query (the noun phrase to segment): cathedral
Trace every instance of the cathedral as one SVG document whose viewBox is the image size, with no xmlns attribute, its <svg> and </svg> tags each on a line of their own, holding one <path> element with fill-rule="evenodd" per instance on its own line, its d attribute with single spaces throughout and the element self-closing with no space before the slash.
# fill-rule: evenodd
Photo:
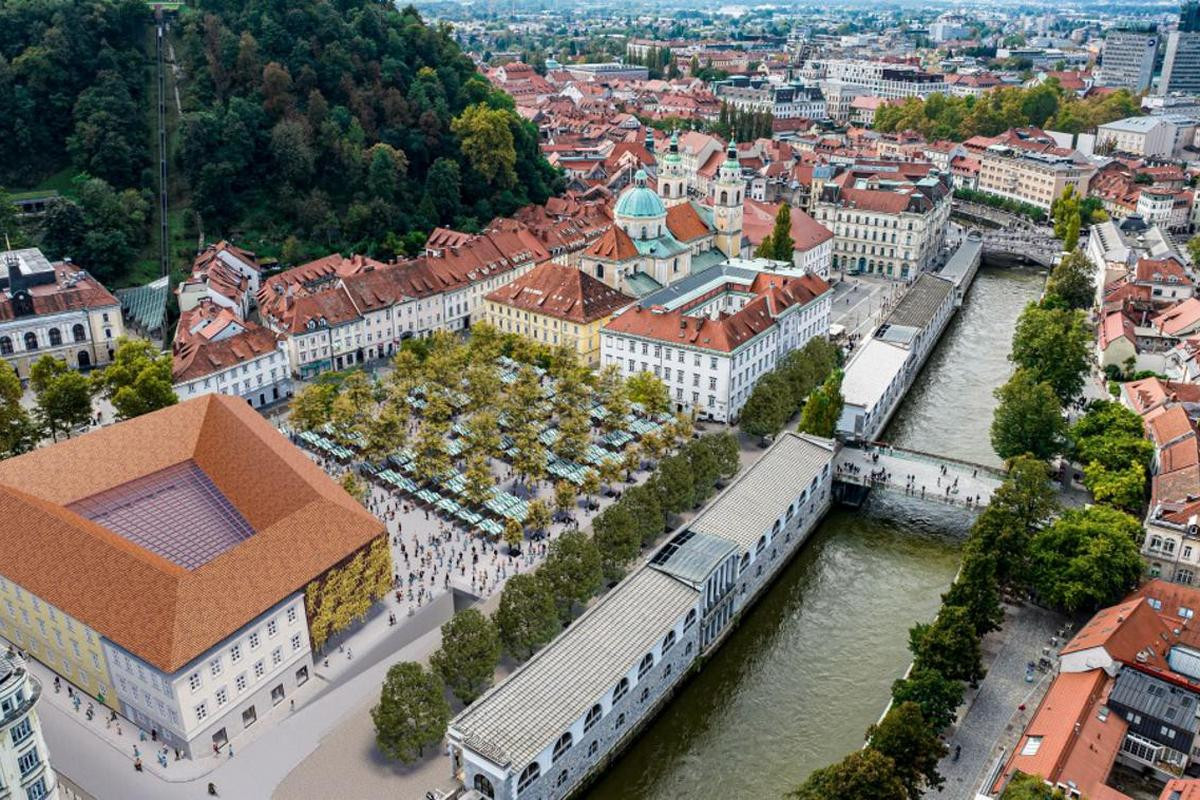
<svg viewBox="0 0 1200 800">
<path fill-rule="evenodd" d="M 690 275 L 742 254 L 742 223 L 745 189 L 735 145 L 731 142 L 714 186 L 712 207 L 688 199 L 677 135 L 673 135 L 659 166 L 656 190 L 651 188 L 646 173 L 639 169 L 633 183 L 620 194 L 613 209 L 613 225 L 582 254 L 579 268 L 610 286 L 635 296 L 643 296 Z"/>
</svg>

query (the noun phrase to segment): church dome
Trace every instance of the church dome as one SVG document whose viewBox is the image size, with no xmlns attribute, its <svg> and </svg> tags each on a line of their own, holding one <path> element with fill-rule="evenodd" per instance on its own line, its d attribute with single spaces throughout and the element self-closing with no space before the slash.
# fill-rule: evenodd
<svg viewBox="0 0 1200 800">
<path fill-rule="evenodd" d="M 615 206 L 614 215 L 629 219 L 651 219 L 666 215 L 666 208 L 656 192 L 648 188 L 646 173 L 642 170 L 638 170 L 634 179 L 634 185 L 622 192 Z"/>
</svg>

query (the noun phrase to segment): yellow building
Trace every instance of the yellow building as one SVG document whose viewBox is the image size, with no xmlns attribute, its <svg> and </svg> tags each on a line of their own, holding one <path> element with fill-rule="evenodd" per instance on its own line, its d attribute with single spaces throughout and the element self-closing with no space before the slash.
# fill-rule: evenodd
<svg viewBox="0 0 1200 800">
<path fill-rule="evenodd" d="M 0 638 L 11 643 L 51 669 L 75 686 L 116 710 L 120 708 L 109 673 L 99 634 L 88 626 L 7 579 L 0 577 Z"/>
<path fill-rule="evenodd" d="M 485 320 L 502 332 L 519 334 L 551 347 L 562 344 L 574 346 L 582 361 L 591 364 L 599 363 L 600 330 L 618 312 L 632 303 L 634 299 L 575 268 L 546 262 L 485 297 Z"/>
</svg>

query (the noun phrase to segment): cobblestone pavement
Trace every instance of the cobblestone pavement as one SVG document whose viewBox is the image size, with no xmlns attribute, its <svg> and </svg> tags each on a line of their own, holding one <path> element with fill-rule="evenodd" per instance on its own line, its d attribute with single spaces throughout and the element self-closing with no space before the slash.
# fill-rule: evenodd
<svg viewBox="0 0 1200 800">
<path fill-rule="evenodd" d="M 1052 643 L 1052 639 L 1068 620 L 1063 615 L 1031 605 L 1017 606 L 1005 605 L 1005 621 L 1002 630 L 988 635 L 983 642 L 985 664 L 989 673 L 976 691 L 968 689 L 964 709 L 945 737 L 950 752 L 938 767 L 946 782 L 940 791 L 927 793 L 927 797 L 948 800 L 970 800 L 999 756 L 1001 747 L 1007 753 L 1012 741 L 1034 711 L 1049 682 L 1049 676 L 1057 667 L 1055 654 L 1063 642 Z M 1037 662 L 1043 654 L 1043 648 L 1050 648 L 1054 665 L 1050 673 L 1034 672 L 1034 682 L 1025 682 L 1026 666 L 1029 661 Z M 955 762 L 953 757 L 956 747 L 961 747 L 960 758 Z M 1023 704 L 1025 712 L 1018 711 Z"/>
</svg>

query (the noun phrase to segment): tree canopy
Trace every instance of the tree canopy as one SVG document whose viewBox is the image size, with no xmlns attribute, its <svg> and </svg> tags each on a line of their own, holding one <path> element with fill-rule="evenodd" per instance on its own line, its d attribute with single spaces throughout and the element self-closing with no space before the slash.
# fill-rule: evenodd
<svg viewBox="0 0 1200 800">
<path fill-rule="evenodd" d="M 384 755 L 409 765 L 423 755 L 425 747 L 434 745 L 441 740 L 450 717 L 450 708 L 443 695 L 444 688 L 440 677 L 414 662 L 401 662 L 389 668 L 381 692 L 379 703 L 370 710 L 376 731 L 376 743 Z"/>
<path fill-rule="evenodd" d="M 342 248 L 384 257 L 401 255 L 434 226 L 447 224 L 469 232 L 530 202 L 542 202 L 560 187 L 560 178 L 539 153 L 536 128 L 516 115 L 512 100 L 487 82 L 456 44 L 448 27 L 428 27 L 415 10 L 363 2 L 325 3 L 309 0 L 282 5 L 262 0 L 216 0 L 182 19 L 178 57 L 188 78 L 180 142 L 181 167 L 190 185 L 195 206 L 214 235 L 237 229 L 260 251 L 295 235 L 289 254 L 299 257 Z"/>
</svg>

